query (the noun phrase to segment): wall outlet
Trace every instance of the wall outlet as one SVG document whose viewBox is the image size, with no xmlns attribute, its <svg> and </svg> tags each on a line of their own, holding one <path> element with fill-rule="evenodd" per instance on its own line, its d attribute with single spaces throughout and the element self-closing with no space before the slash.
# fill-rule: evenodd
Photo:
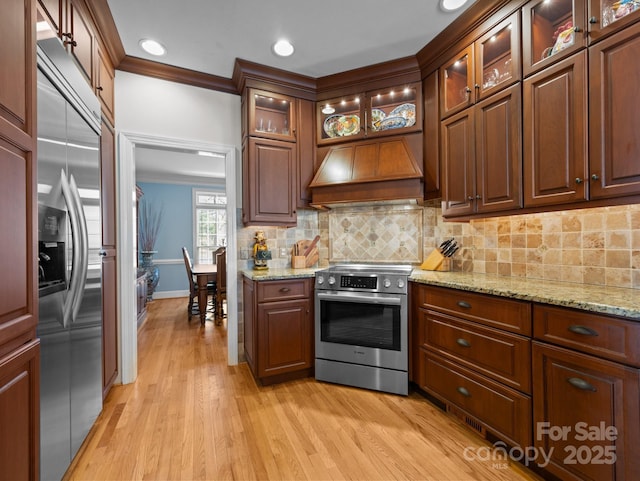
<svg viewBox="0 0 640 481">
<path fill-rule="evenodd" d="M 280 250 L 280 257 L 286 257 L 287 255 L 287 249 L 283 247 L 281 247 Z"/>
</svg>

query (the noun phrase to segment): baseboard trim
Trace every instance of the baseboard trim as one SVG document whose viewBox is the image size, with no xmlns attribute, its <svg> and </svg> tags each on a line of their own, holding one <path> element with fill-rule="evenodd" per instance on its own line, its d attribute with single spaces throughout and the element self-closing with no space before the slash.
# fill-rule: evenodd
<svg viewBox="0 0 640 481">
<path fill-rule="evenodd" d="M 189 290 L 177 290 L 175 291 L 159 291 L 153 293 L 153 299 L 163 299 L 172 298 L 189 297 Z"/>
</svg>

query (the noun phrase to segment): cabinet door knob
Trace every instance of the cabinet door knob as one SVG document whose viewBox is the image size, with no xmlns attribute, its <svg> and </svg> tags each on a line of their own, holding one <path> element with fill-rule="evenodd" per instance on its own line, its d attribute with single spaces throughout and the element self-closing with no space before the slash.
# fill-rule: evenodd
<svg viewBox="0 0 640 481">
<path fill-rule="evenodd" d="M 578 26 L 574 26 L 573 30 L 577 33 L 577 32 L 581 32 L 583 30 Z"/>
<path fill-rule="evenodd" d="M 573 377 L 567 379 L 567 382 L 573 386 L 579 389 L 584 391 L 597 392 L 597 390 L 593 385 L 582 379 Z"/>
<path fill-rule="evenodd" d="M 466 397 L 471 397 L 471 395 L 469 391 L 466 388 L 462 387 L 457 387 L 457 391 L 462 395 Z"/>
<path fill-rule="evenodd" d="M 74 40 L 66 40 L 62 43 L 66 46 L 67 45 L 71 45 L 73 47 L 77 47 L 77 42 Z"/>
<path fill-rule="evenodd" d="M 471 304 L 465 301 L 458 301 L 457 304 L 459 307 L 466 308 L 471 308 Z"/>
<path fill-rule="evenodd" d="M 456 343 L 462 347 L 469 348 L 467 347 L 471 347 L 471 345 L 469 341 L 465 339 L 461 338 L 456 339 Z"/>
<path fill-rule="evenodd" d="M 477 200 L 481 199 L 481 195 L 480 194 L 476 194 L 475 199 L 479 199 Z"/>
<path fill-rule="evenodd" d="M 592 180 L 595 181 L 599 180 L 599 175 L 595 174 L 592 174 L 591 177 Z"/>
<path fill-rule="evenodd" d="M 576 334 L 587 336 L 597 337 L 598 336 L 598 332 L 592 329 L 585 326 L 577 325 L 570 325 L 568 328 L 569 331 Z"/>
<path fill-rule="evenodd" d="M 97 85 L 96 90 L 101 91 L 103 91 L 104 90 L 102 86 L 98 86 Z"/>
<path fill-rule="evenodd" d="M 474 196 L 468 196 L 468 200 L 471 201 L 475 200 L 474 199 Z"/>
<path fill-rule="evenodd" d="M 589 18 L 589 22 L 590 24 L 594 24 L 598 23 L 598 19 L 594 16 L 593 16 Z"/>
<path fill-rule="evenodd" d="M 285 293 L 290 291 L 290 288 L 289 288 L 284 287 L 280 289 L 280 293 L 281 292 Z"/>
<path fill-rule="evenodd" d="M 99 254 L 100 257 L 105 257 L 107 256 L 107 252 L 105 250 L 101 249 L 98 254 Z"/>
<path fill-rule="evenodd" d="M 581 184 L 583 183 L 583 179 L 578 177 L 578 178 L 575 179 L 575 183 L 577 184 Z"/>
</svg>

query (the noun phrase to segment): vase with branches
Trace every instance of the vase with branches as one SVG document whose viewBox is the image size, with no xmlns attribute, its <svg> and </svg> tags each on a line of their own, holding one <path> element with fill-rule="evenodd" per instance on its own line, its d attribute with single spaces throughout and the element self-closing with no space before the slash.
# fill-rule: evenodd
<svg viewBox="0 0 640 481">
<path fill-rule="evenodd" d="M 155 247 L 159 235 L 162 216 L 162 208 L 143 198 L 139 203 L 138 220 L 139 225 L 138 240 L 141 259 L 141 267 L 146 271 L 147 289 L 147 300 L 150 301 L 159 281 L 159 269 L 153 262 L 153 257 L 156 252 Z"/>
</svg>

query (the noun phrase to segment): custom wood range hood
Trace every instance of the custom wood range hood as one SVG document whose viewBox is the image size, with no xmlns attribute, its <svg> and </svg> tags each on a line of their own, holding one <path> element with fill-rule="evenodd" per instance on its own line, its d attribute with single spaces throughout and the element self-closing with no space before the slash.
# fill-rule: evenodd
<svg viewBox="0 0 640 481">
<path fill-rule="evenodd" d="M 403 202 L 421 203 L 423 198 L 423 173 L 415 154 L 416 149 L 410 143 L 407 135 L 400 138 L 379 139 L 342 144 L 329 147 L 310 185 L 312 196 L 311 206 L 321 209 L 353 203 L 364 204 Z"/>
</svg>

